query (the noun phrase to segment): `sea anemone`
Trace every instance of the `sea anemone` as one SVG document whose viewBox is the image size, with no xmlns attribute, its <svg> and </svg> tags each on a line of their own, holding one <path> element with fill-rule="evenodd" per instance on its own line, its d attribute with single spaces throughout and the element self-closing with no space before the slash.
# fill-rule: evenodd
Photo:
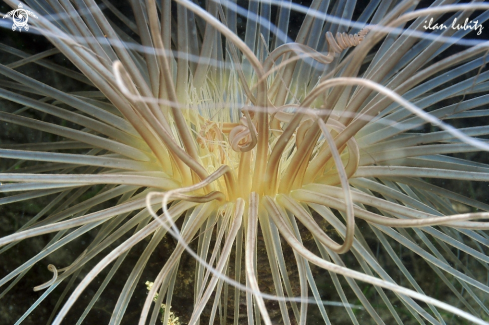
<svg viewBox="0 0 489 325">
<path fill-rule="evenodd" d="M 1 142 L 1 203 L 18 213 L 17 203 L 41 205 L 27 222 L 0 238 L 1 254 L 39 238 L 48 239 L 20 265 L 5 265 L 0 298 L 7 299 L 32 267 L 42 266 L 52 272 L 52 279 L 33 288 L 40 296 L 17 321 L 21 323 L 52 294 L 58 296 L 47 323 L 82 323 L 126 269 L 124 285 L 110 311 L 110 324 L 121 324 L 136 290 L 144 290 L 147 279 L 153 282 L 137 313 L 140 325 L 171 322 L 237 324 L 306 324 L 307 317 L 315 317 L 327 324 L 369 319 L 373 323 L 422 323 L 443 324 L 455 318 L 488 325 L 489 225 L 489 205 L 466 195 L 465 191 L 488 193 L 478 182 L 489 182 L 489 169 L 479 152 L 487 151 L 489 73 L 485 68 L 488 43 L 482 40 L 483 23 L 489 18 L 488 3 L 453 4 L 438 0 L 423 9 L 416 1 L 339 1 L 313 0 L 308 8 L 290 1 L 261 1 L 257 2 L 166 0 L 129 1 L 131 9 L 116 6 L 107 0 L 27 1 L 23 8 L 34 13 L 29 31 L 41 34 L 55 47 L 33 55 L 2 45 L 0 49 L 23 59 L 0 65 L 2 109 L 0 119 L 4 135 L 35 129 L 27 143 Z M 27 64 L 36 64 L 81 86 L 77 91 L 52 86 L 17 70 Z M 74 66 L 61 66 L 46 58 L 56 54 L 70 61 Z M 191 307 L 171 302 L 186 289 Z M 158 269 L 153 279 L 143 277 L 151 258 Z M 77 255 L 55 258 L 62 247 L 70 247 Z M 129 265 L 123 261 L 137 247 L 137 261 Z M 162 246 L 168 253 L 163 261 L 153 256 Z M 189 272 L 188 255 L 196 259 L 195 269 Z M 13 9 L 20 9 L 18 1 L 4 0 Z M 288 30 L 300 20 L 300 30 Z"/>
</svg>

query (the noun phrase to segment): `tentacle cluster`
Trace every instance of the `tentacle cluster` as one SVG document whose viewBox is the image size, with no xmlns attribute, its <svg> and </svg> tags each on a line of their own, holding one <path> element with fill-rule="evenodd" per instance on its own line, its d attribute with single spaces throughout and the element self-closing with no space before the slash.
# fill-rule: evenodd
<svg viewBox="0 0 489 325">
<path fill-rule="evenodd" d="M 4 145 L 0 149 L 0 182 L 0 205 L 48 197 L 46 206 L 20 228 L 0 238 L 0 254 L 36 236 L 57 233 L 29 259 L 0 279 L 0 286 L 7 285 L 0 298 L 7 294 L 34 264 L 90 232 L 92 241 L 62 269 L 49 265 L 53 278 L 33 290 L 48 289 L 20 319 L 25 319 L 63 280 L 77 285 L 65 302 L 63 296 L 56 306 L 63 306 L 53 324 L 60 325 L 72 306 L 82 301 L 91 282 L 110 268 L 78 323 L 82 323 L 106 288 L 132 248 L 143 247 L 110 316 L 110 324 L 120 324 L 147 265 L 157 264 L 156 277 L 138 318 L 140 324 L 155 324 L 160 316 L 159 306 L 165 303 L 164 324 L 171 318 L 170 306 L 188 290 L 194 295 L 188 324 L 241 323 L 244 314 L 249 324 L 262 323 L 306 324 L 308 304 L 316 303 L 325 324 L 331 323 L 311 263 L 331 272 L 331 282 L 354 325 L 360 322 L 352 310 L 351 297 L 364 306 L 361 316 L 383 324 L 384 312 L 401 324 L 400 309 L 420 323 L 444 323 L 439 307 L 478 324 L 488 324 L 474 316 L 489 317 L 489 311 L 480 297 L 489 295 L 486 273 L 471 270 L 488 270 L 489 204 L 428 183 L 422 178 L 489 182 L 489 165 L 453 157 L 468 151 L 489 150 L 484 138 L 489 134 L 487 125 L 457 129 L 440 120 L 489 117 L 489 96 L 479 94 L 489 91 L 489 73 L 483 71 L 488 44 L 473 46 L 439 60 L 445 44 L 411 38 L 411 32 L 422 28 L 420 19 L 390 38 L 376 54 L 373 47 L 385 37 L 382 28 L 367 27 L 355 34 L 327 32 L 323 40 L 324 30 L 339 27 L 317 14 L 328 1 L 315 0 L 295 41 L 284 43 L 267 29 L 251 25 L 243 41 L 236 33 L 237 12 L 223 8 L 224 2 L 206 1 L 205 9 L 194 1 L 131 1 L 135 24 L 106 0 L 102 0 L 121 22 L 109 21 L 94 0 L 28 1 L 66 18 L 55 23 L 41 15 L 33 23 L 58 48 L 32 56 L 0 46 L 26 58 L 0 68 L 0 73 L 14 83 L 1 82 L 0 97 L 22 107 L 12 112 L 0 112 L 0 119 L 7 127 L 32 128 L 48 142 Z M 362 20 L 385 26 L 400 26 L 408 10 L 410 19 L 460 10 L 461 21 L 472 10 L 489 8 L 487 4 L 465 4 L 412 12 L 413 1 L 399 1 L 393 9 L 390 1 L 372 1 Z M 458 308 L 430 297 L 416 275 L 406 268 L 392 244 L 399 245 L 429 264 L 445 287 L 438 296 L 453 292 Z M 41 83 L 14 69 L 28 62 L 38 64 L 57 73 L 64 73 L 98 91 L 66 92 Z M 185 250 L 198 261 L 192 280 L 181 280 Z M 43 61 L 47 56 L 62 53 L 82 72 L 74 71 Z M 138 35 L 143 51 L 123 44 L 128 29 Z M 152 254 L 164 246 L 167 259 L 149 263 Z M 373 285 L 378 293 L 371 302 L 361 281 Z M 422 133 L 419 128 L 430 122 L 442 131 Z M 400 302 L 396 307 L 383 289 L 392 290 Z M 175 236 L 176 242 L 168 252 L 165 236 Z M 442 33 L 457 40 L 464 31 Z M 234 305 L 228 309 L 231 293 L 229 284 L 234 286 Z M 286 35 L 289 27 L 280 18 L 279 26 Z M 344 61 L 338 54 L 354 46 Z M 396 284 L 398 274 L 410 289 Z M 351 19 L 353 10 L 345 10 L 343 19 Z M 371 251 L 372 243 L 387 255 Z M 228 320 L 228 310 L 234 309 L 234 321 Z M 267 11 L 268 2 L 260 2 L 262 13 Z M 250 2 L 250 13 L 256 11 L 255 2 Z M 453 105 L 445 104 L 453 99 L 462 99 Z M 455 210 L 461 204 L 468 213 Z"/>
<path fill-rule="evenodd" d="M 222 147 L 222 143 L 224 139 L 223 133 L 217 123 L 212 121 L 206 121 L 203 126 L 202 126 L 197 138 L 197 142 L 202 149 L 207 148 L 211 152 L 217 154 L 219 158 L 219 162 L 224 165 L 225 161 L 225 151 Z"/>
</svg>

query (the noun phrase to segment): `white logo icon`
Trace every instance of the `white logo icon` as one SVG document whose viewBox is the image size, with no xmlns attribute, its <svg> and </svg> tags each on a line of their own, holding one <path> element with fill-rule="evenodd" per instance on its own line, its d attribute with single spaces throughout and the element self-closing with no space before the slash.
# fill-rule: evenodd
<svg viewBox="0 0 489 325">
<path fill-rule="evenodd" d="M 23 9 L 23 4 L 19 2 L 18 9 L 13 10 L 4 15 L 3 18 L 12 17 L 13 21 L 12 30 L 15 31 L 17 27 L 21 32 L 23 27 L 27 32 L 29 30 L 28 21 L 28 17 L 31 16 L 34 18 L 38 18 L 34 13 L 28 10 Z"/>
</svg>

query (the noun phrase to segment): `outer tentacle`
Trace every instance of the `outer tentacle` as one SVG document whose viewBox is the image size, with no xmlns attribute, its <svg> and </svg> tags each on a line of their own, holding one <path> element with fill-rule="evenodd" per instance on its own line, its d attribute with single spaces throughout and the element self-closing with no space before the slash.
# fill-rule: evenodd
<svg viewBox="0 0 489 325">
<path fill-rule="evenodd" d="M 320 267 L 333 272 L 380 287 L 391 290 L 396 292 L 438 307 L 460 316 L 477 324 L 487 325 L 488 323 L 470 314 L 448 304 L 403 287 L 391 282 L 385 281 L 375 277 L 343 267 L 327 261 L 319 257 L 308 250 L 297 240 L 294 234 L 290 229 L 280 211 L 274 201 L 268 197 L 264 197 L 264 204 L 272 219 L 285 240 L 293 247 L 295 251 L 310 262 Z"/>
<path fill-rule="evenodd" d="M 258 211 L 259 199 L 257 193 L 254 192 L 250 194 L 249 206 L 248 223 L 246 237 L 245 259 L 246 275 L 251 288 L 254 292 L 253 296 L 254 296 L 256 303 L 266 325 L 270 325 L 272 324 L 262 297 L 258 294 L 260 291 L 255 274 L 254 261 L 254 256 L 256 241 L 258 221 Z"/>
</svg>

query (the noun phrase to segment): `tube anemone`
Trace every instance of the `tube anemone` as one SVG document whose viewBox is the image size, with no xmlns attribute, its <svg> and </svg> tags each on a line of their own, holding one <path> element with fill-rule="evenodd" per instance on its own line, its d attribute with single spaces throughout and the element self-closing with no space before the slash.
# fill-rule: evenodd
<svg viewBox="0 0 489 325">
<path fill-rule="evenodd" d="M 39 267 L 46 268 L 44 280 L 32 286 L 38 300 L 25 306 L 16 324 L 41 313 L 41 304 L 50 305 L 48 324 L 87 323 L 174 324 L 180 320 L 189 324 L 306 324 L 307 320 L 327 324 L 354 323 L 367 318 L 378 324 L 451 323 L 454 319 L 488 325 L 489 271 L 489 205 L 480 200 L 486 193 L 479 182 L 489 182 L 489 167 L 486 163 L 489 75 L 485 66 L 489 45 L 480 34 L 489 15 L 489 3 L 456 4 L 452 1 L 436 1 L 421 9 L 416 1 L 374 1 L 367 2 L 314 0 L 308 8 L 287 0 L 240 3 L 234 1 L 131 0 L 127 8 L 108 1 L 81 0 L 27 1 L 24 8 L 36 14 L 28 31 L 41 34 L 53 47 L 33 56 L 0 43 L 0 49 L 21 58 L 0 63 L 0 96 L 5 104 L 0 113 L 3 136 L 16 132 L 41 135 L 23 143 L 7 140 L 0 143 L 0 203 L 6 225 L 24 206 L 38 205 L 24 224 L 12 226 L 0 238 L 0 254 L 4 254 L 0 298 L 16 297 L 17 288 Z M 35 65 L 84 89 L 75 91 L 34 78 L 24 65 Z M 10 265 L 8 254 L 20 249 L 35 249 Z M 72 62 L 68 68 L 51 61 L 52 54 Z M 301 18 L 300 28 L 291 33 L 291 26 Z M 18 1 L 5 0 L 11 8 L 18 8 Z M 110 310 L 104 317 L 96 314 L 97 309 Z M 465 191 L 482 191 L 469 198 Z M 455 28 L 467 19 L 468 28 Z M 62 255 L 66 247 L 74 253 Z M 117 291 L 114 301 L 105 303 Z"/>
</svg>

